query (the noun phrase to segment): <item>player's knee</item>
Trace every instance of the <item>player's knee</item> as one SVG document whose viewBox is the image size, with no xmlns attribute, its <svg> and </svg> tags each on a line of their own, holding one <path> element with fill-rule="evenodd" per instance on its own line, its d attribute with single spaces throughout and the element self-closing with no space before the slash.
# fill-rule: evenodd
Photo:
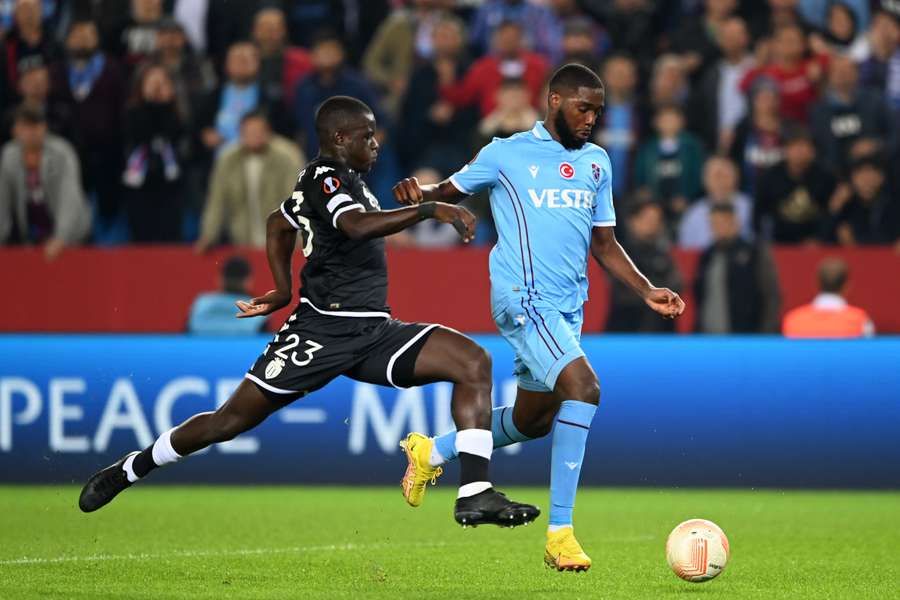
<svg viewBox="0 0 900 600">
<path fill-rule="evenodd" d="M 597 378 L 591 375 L 580 378 L 570 384 L 564 392 L 566 397 L 565 399 L 576 400 L 594 405 L 598 405 L 600 400 L 600 387 Z"/>
<path fill-rule="evenodd" d="M 473 344 L 471 350 L 467 352 L 461 368 L 461 383 L 465 383 L 477 387 L 490 387 L 492 380 L 492 361 L 488 352 L 483 348 Z"/>
<path fill-rule="evenodd" d="M 550 413 L 546 413 L 529 425 L 527 432 L 523 431 L 524 434 L 533 439 L 541 438 L 547 436 L 552 431 L 555 415 Z"/>
<path fill-rule="evenodd" d="M 593 378 L 582 385 L 578 399 L 584 402 L 595 405 L 599 405 L 600 399 L 600 388 L 599 383 L 596 378 Z"/>
</svg>

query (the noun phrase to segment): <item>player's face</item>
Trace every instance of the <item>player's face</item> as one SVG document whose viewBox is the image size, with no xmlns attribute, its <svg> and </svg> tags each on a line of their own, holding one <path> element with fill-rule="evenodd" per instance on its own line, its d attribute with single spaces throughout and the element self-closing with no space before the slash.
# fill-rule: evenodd
<svg viewBox="0 0 900 600">
<path fill-rule="evenodd" d="M 376 161 L 379 144 L 375 138 L 375 129 L 376 125 L 374 116 L 370 113 L 363 117 L 342 135 L 344 146 L 346 150 L 346 162 L 349 167 L 360 172 L 369 172 Z"/>
<path fill-rule="evenodd" d="M 590 139 L 593 129 L 600 117 L 605 103 L 604 93 L 601 88 L 579 87 L 577 91 L 568 95 L 550 93 L 550 112 L 555 112 L 554 123 L 562 144 L 567 149 L 579 149 Z"/>
</svg>

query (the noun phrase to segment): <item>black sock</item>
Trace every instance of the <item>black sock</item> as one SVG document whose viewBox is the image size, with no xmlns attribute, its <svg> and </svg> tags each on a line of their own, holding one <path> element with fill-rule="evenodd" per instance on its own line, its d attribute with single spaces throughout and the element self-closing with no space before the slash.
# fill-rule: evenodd
<svg viewBox="0 0 900 600">
<path fill-rule="evenodd" d="M 134 473 L 138 478 L 142 478 L 158 466 L 154 461 L 152 456 L 153 446 L 152 444 L 135 456 L 132 465 L 132 469 Z"/>
<path fill-rule="evenodd" d="M 490 481 L 488 476 L 489 464 L 489 459 L 473 454 L 462 452 L 458 455 L 460 466 L 460 486 L 476 482 L 486 482 Z"/>
</svg>

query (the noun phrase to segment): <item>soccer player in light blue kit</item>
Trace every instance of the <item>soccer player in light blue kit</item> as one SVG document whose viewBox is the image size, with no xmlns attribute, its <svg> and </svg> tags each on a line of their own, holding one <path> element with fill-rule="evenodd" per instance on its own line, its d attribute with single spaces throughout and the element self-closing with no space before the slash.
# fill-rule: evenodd
<svg viewBox="0 0 900 600">
<path fill-rule="evenodd" d="M 501 334 L 514 347 L 518 388 L 515 406 L 494 408 L 491 428 L 495 448 L 542 437 L 553 431 L 551 465 L 551 505 L 544 562 L 559 570 L 587 570 L 592 562 L 573 535 L 573 509 L 586 440 L 601 395 L 597 377 L 579 344 L 588 284 L 586 272 L 588 252 L 611 273 L 638 293 L 651 309 L 670 319 L 682 314 L 685 302 L 671 290 L 654 287 L 635 267 L 615 238 L 610 159 L 605 150 L 587 141 L 604 107 L 603 83 L 591 69 L 569 63 L 555 72 L 550 81 L 547 120 L 506 139 L 494 139 L 467 165 L 439 185 L 420 186 L 415 179 L 404 179 L 393 188 L 398 202 L 409 204 L 433 201 L 457 201 L 480 190 L 489 188 L 491 209 L 500 239 L 490 255 L 492 315 Z M 441 474 L 441 464 L 455 458 L 454 431 L 433 439 L 413 432 L 402 442 L 409 463 L 401 486 L 408 503 L 415 507 L 422 503 L 426 484 Z"/>
</svg>

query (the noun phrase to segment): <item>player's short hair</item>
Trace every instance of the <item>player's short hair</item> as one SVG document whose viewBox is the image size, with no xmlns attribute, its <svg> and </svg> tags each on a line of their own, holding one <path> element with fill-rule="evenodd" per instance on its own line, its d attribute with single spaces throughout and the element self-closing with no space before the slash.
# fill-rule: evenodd
<svg viewBox="0 0 900 600">
<path fill-rule="evenodd" d="M 573 92 L 582 87 L 604 89 L 603 83 L 598 75 L 591 69 L 583 65 L 574 63 L 569 63 L 556 70 L 551 77 L 549 84 L 549 90 L 556 93 Z"/>
<path fill-rule="evenodd" d="M 355 98 L 348 96 L 332 96 L 324 101 L 316 111 L 315 120 L 316 131 L 320 140 L 329 139 L 333 133 L 345 127 L 353 120 L 368 114 L 373 114 L 372 109 L 365 103 Z"/>
<path fill-rule="evenodd" d="M 828 293 L 837 293 L 841 291 L 845 285 L 848 278 L 848 265 L 842 260 L 835 257 L 830 257 L 825 259 L 819 264 L 818 271 L 818 276 L 820 291 Z"/>
</svg>

